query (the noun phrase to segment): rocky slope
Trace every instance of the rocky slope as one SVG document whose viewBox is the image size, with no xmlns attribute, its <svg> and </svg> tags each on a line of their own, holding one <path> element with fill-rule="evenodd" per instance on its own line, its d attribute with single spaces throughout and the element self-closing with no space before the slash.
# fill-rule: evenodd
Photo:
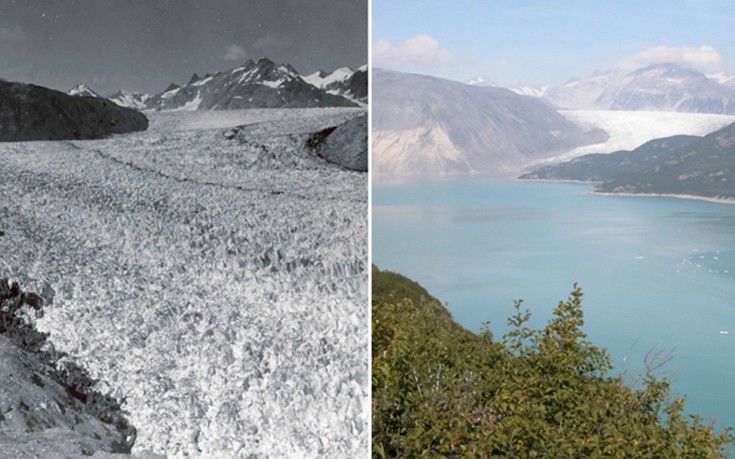
<svg viewBox="0 0 735 459">
<path fill-rule="evenodd" d="M 604 141 L 608 136 L 600 130 L 586 132 L 562 116 L 546 103 L 536 98 L 518 95 L 507 89 L 472 86 L 439 78 L 380 70 L 375 70 L 373 90 L 373 171 L 379 175 L 433 175 L 475 173 L 507 174 L 534 160 L 553 156 L 579 146 Z"/>
<path fill-rule="evenodd" d="M 335 127 L 333 131 L 327 136 L 321 144 L 318 150 L 318 154 L 327 160 L 333 163 L 338 164 L 348 169 L 365 172 L 368 170 L 368 119 L 367 112 Z"/>
<path fill-rule="evenodd" d="M 95 382 L 84 369 L 77 366 L 62 353 L 57 353 L 45 334 L 37 331 L 31 323 L 34 316 L 42 313 L 42 306 L 53 299 L 53 291 L 49 288 L 43 296 L 22 291 L 17 283 L 9 284 L 5 278 L 0 281 L 0 456 L 18 458 L 75 458 L 92 455 L 97 452 L 129 454 L 136 437 L 136 429 L 130 425 L 120 406 L 120 401 L 91 389 Z"/>
<path fill-rule="evenodd" d="M 148 128 L 148 120 L 144 115 L 136 111 L 120 107 L 105 99 L 100 98 L 71 96 L 61 92 L 30 84 L 4 82 L 0 82 L 0 141 L 87 139 L 101 138 L 113 134 L 144 130 Z"/>
</svg>

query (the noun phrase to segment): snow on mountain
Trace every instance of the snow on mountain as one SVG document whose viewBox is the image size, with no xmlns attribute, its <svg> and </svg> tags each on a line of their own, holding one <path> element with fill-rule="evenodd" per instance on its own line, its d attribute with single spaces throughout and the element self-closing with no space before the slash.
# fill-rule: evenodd
<svg viewBox="0 0 735 459">
<path fill-rule="evenodd" d="M 324 70 L 319 70 L 307 76 L 302 76 L 302 79 L 308 83 L 316 87 L 321 88 L 322 86 L 322 82 L 328 75 Z"/>
<path fill-rule="evenodd" d="M 255 60 L 249 60 L 243 66 L 224 72 L 220 72 L 200 78 L 195 74 L 187 84 L 180 87 L 171 84 L 163 93 L 153 96 L 146 101 L 146 108 L 160 110 L 185 110 L 268 108 L 300 108 L 334 106 L 355 106 L 353 102 L 338 94 L 332 94 L 305 81 L 294 68 L 287 64 L 278 64 L 266 58 Z"/>
<path fill-rule="evenodd" d="M 146 109 L 146 102 L 151 96 L 147 94 L 143 94 L 135 92 L 130 92 L 120 89 L 119 91 L 107 97 L 108 99 L 120 106 L 140 110 Z"/>
<path fill-rule="evenodd" d="M 715 74 L 707 75 L 707 77 L 723 85 L 735 88 L 735 75 L 730 75 L 723 72 L 720 72 Z"/>
<path fill-rule="evenodd" d="M 466 82 L 467 85 L 474 86 L 486 86 L 497 87 L 498 85 L 488 79 L 484 76 L 480 75 L 478 75 Z"/>
<path fill-rule="evenodd" d="M 669 111 L 705 113 L 735 114 L 735 87 L 730 87 L 722 83 L 729 81 L 725 76 L 710 78 L 695 70 L 675 64 L 664 63 L 647 66 L 627 73 L 616 71 L 598 73 L 589 78 L 574 80 L 559 86 L 550 88 L 545 95 L 547 99 L 562 109 L 587 110 L 628 110 Z"/>
<path fill-rule="evenodd" d="M 583 79 L 573 79 L 561 85 L 549 88 L 545 95 L 546 99 L 563 109 L 578 109 L 582 110 L 597 109 L 605 109 L 597 103 L 598 97 L 607 89 L 613 86 L 622 76 L 616 72 L 607 72 L 603 73 L 598 73 L 589 78 Z"/>
<path fill-rule="evenodd" d="M 324 89 L 330 94 L 341 96 L 346 98 L 356 103 L 361 106 L 366 106 L 368 99 L 368 73 L 366 68 L 361 68 L 354 72 L 348 77 L 342 80 L 336 80 L 326 85 Z"/>
<path fill-rule="evenodd" d="M 701 72 L 674 64 L 657 64 L 638 69 L 630 73 L 617 85 L 605 90 L 598 99 L 598 103 L 613 110 L 664 110 L 684 112 L 735 114 L 735 90 L 708 78 Z"/>
<path fill-rule="evenodd" d="M 517 86 L 507 88 L 520 95 L 542 98 L 545 96 L 550 87 L 548 86 L 519 85 Z"/>
<path fill-rule="evenodd" d="M 65 93 L 72 96 L 93 97 L 98 97 L 96 98 L 102 97 L 98 93 L 94 91 L 85 83 L 81 83 L 76 85 L 72 88 Z"/>
<path fill-rule="evenodd" d="M 348 67 L 341 67 L 328 74 L 322 70 L 321 70 L 302 78 L 307 82 L 318 88 L 324 89 L 333 83 L 345 81 L 352 76 L 355 71 Z"/>
<path fill-rule="evenodd" d="M 344 97 L 361 105 L 367 104 L 367 65 L 364 65 L 354 71 L 348 67 L 339 68 L 328 74 L 322 70 L 313 73 L 302 77 L 304 81 L 333 95 Z"/>
</svg>

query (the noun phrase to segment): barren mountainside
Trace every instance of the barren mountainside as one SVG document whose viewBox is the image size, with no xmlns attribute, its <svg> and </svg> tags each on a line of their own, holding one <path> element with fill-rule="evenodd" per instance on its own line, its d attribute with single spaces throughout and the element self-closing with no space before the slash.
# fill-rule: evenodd
<svg viewBox="0 0 735 459">
<path fill-rule="evenodd" d="M 380 175 L 432 175 L 474 173 L 507 174 L 532 160 L 553 156 L 582 145 L 604 141 L 608 136 L 600 130 L 585 131 L 562 116 L 548 104 L 536 98 L 518 95 L 507 89 L 488 87 L 479 87 L 433 77 L 379 70 L 374 70 L 373 99 L 374 171 Z"/>
</svg>

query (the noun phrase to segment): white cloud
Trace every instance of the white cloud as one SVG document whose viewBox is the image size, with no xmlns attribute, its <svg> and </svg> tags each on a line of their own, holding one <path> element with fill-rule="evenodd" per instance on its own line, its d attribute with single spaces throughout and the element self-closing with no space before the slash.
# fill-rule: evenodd
<svg viewBox="0 0 735 459">
<path fill-rule="evenodd" d="M 426 34 L 419 34 L 406 40 L 398 45 L 393 45 L 389 40 L 378 40 L 374 42 L 372 47 L 373 61 L 376 66 L 391 68 L 400 68 L 408 66 L 433 67 L 441 67 L 449 65 L 457 61 L 457 58 L 448 51 L 440 48 L 438 41 L 432 37 Z"/>
<path fill-rule="evenodd" d="M 673 63 L 687 66 L 705 73 L 714 73 L 723 70 L 724 64 L 724 60 L 721 54 L 714 48 L 708 45 L 704 45 L 698 48 L 692 47 L 677 47 L 658 46 L 649 48 L 635 55 L 625 59 L 618 63 L 618 67 L 622 70 L 631 70 L 653 64 L 664 63 Z"/>
<path fill-rule="evenodd" d="M 246 58 L 247 54 L 244 49 L 240 46 L 236 44 L 230 44 L 226 49 L 224 57 L 225 60 L 234 60 L 232 61 L 242 60 Z"/>
</svg>

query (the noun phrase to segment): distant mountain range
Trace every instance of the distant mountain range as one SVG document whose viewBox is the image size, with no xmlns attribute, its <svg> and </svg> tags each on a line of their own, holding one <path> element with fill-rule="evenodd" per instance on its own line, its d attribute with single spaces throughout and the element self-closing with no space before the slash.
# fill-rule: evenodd
<svg viewBox="0 0 735 459">
<path fill-rule="evenodd" d="M 581 110 L 639 110 L 726 114 L 735 114 L 735 77 L 726 75 L 722 73 L 708 76 L 698 71 L 677 64 L 666 63 L 647 66 L 629 72 L 611 71 L 597 73 L 588 78 L 573 80 L 559 86 L 545 87 L 522 86 L 508 88 L 520 94 L 536 96 L 547 100 L 561 109 Z"/>
<path fill-rule="evenodd" d="M 364 105 L 367 101 L 367 67 L 362 67 L 356 71 L 345 67 L 328 74 L 321 72 L 303 77 L 289 64 L 277 64 L 266 57 L 255 60 L 248 60 L 243 66 L 223 72 L 200 76 L 195 73 L 183 87 L 172 83 L 161 94 L 149 95 L 121 90 L 107 97 L 120 106 L 142 110 L 201 110 L 257 108 L 297 108 Z M 80 84 L 71 89 L 67 94 L 91 97 L 101 97 L 84 84 Z"/>
<path fill-rule="evenodd" d="M 473 86 L 439 78 L 375 69 L 373 77 L 373 171 L 378 175 L 435 175 L 477 173 L 488 174 L 507 174 L 532 160 L 549 157 L 579 146 L 603 141 L 608 137 L 602 130 L 586 132 L 562 116 L 548 104 L 536 98 L 517 95 L 509 90 L 495 87 Z"/>
<path fill-rule="evenodd" d="M 676 136 L 651 141 L 631 151 L 624 151 L 601 155 L 597 154 L 581 156 L 565 163 L 546 166 L 519 177 L 525 179 L 574 180 L 601 182 L 594 189 L 599 192 L 614 193 L 687 195 L 714 198 L 735 198 L 735 122 L 706 136 Z"/>
</svg>

